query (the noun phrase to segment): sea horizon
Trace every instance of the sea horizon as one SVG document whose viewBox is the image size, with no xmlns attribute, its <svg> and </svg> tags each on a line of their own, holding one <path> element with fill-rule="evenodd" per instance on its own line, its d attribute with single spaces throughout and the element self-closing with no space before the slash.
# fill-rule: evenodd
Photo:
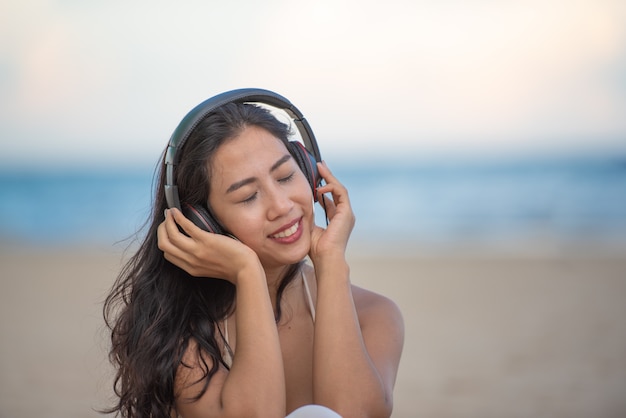
<svg viewBox="0 0 626 418">
<path fill-rule="evenodd" d="M 620 155 L 557 156 L 533 158 L 526 157 L 498 159 L 493 158 L 458 160 L 355 160 L 333 165 L 333 172 L 348 188 L 357 223 L 350 244 L 358 248 L 393 244 L 429 248 L 522 245 L 535 242 L 553 246 L 596 245 L 600 248 L 626 248 L 626 154 Z M 135 235 L 149 216 L 153 187 L 154 166 L 144 164 L 136 166 L 46 167 L 3 167 L 0 171 L 0 242 L 42 246 L 91 244 L 115 245 Z M 323 211 L 318 210 L 317 223 L 324 225 Z"/>
</svg>

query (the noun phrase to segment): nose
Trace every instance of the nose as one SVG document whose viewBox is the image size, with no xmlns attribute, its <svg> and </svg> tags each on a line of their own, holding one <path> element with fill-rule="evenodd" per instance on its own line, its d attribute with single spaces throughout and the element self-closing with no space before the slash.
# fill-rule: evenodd
<svg viewBox="0 0 626 418">
<path fill-rule="evenodd" d="M 279 186 L 274 186 L 276 187 L 272 187 L 271 191 L 268 196 L 267 211 L 267 215 L 269 220 L 277 219 L 289 213 L 295 205 L 288 192 L 283 188 Z"/>
</svg>

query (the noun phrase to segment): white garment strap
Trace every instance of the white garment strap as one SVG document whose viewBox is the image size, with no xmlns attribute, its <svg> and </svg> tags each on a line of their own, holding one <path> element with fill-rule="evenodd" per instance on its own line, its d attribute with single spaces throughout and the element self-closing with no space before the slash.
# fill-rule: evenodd
<svg viewBox="0 0 626 418">
<path fill-rule="evenodd" d="M 315 311 L 315 306 L 313 302 L 309 286 L 303 271 L 301 269 L 301 275 L 303 282 L 309 306 L 309 307 L 313 321 L 314 323 L 316 314 Z"/>
<path fill-rule="evenodd" d="M 232 351 L 229 344 L 228 325 L 228 319 L 227 317 L 224 321 L 224 334 L 225 344 L 223 356 L 224 362 L 230 367 L 232 366 L 234 353 Z"/>
</svg>

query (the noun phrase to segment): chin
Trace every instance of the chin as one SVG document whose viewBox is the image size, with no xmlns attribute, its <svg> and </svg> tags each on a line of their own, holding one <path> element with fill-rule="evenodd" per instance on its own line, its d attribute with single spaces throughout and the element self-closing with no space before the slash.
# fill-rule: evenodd
<svg viewBox="0 0 626 418">
<path fill-rule="evenodd" d="M 296 245 L 292 246 L 292 248 L 286 248 L 281 251 L 275 251 L 268 255 L 266 259 L 261 261 L 264 267 L 277 267 L 295 264 L 300 262 L 305 259 L 309 252 L 310 248 L 310 240 L 308 238 L 303 240 Z"/>
<path fill-rule="evenodd" d="M 283 263 L 286 265 L 298 263 L 305 259 L 309 252 L 310 246 L 308 245 L 297 251 L 291 251 L 284 254 Z"/>
</svg>

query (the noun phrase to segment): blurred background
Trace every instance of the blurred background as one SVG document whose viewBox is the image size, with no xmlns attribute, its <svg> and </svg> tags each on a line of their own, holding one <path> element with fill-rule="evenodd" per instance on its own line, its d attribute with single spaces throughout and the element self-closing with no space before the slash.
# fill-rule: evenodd
<svg viewBox="0 0 626 418">
<path fill-rule="evenodd" d="M 0 21 L 0 142 L 0 239 L 38 243 L 114 242 L 133 233 L 147 216 L 153 170 L 170 135 L 184 114 L 201 101 L 223 91 L 243 87 L 262 87 L 285 95 L 305 114 L 316 134 L 324 158 L 350 188 L 359 220 L 355 233 L 358 241 L 402 239 L 426 246 L 446 244 L 546 239 L 559 245 L 581 239 L 599 241 L 622 239 L 626 231 L 626 7 L 622 1 L 579 1 L 493 2 L 480 0 L 431 2 L 392 1 L 383 6 L 375 2 L 211 2 L 97 2 L 27 0 L 3 3 Z M 36 215 L 44 207 L 48 217 Z"/>
<path fill-rule="evenodd" d="M 359 220 L 355 235 L 360 241 L 409 240 L 432 249 L 434 245 L 464 242 L 508 243 L 537 238 L 563 245 L 573 240 L 623 241 L 626 229 L 626 5 L 621 1 L 568 1 L 494 2 L 483 0 L 428 2 L 314 2 L 310 4 L 277 1 L 216 3 L 210 2 L 85 2 L 29 0 L 2 2 L 0 38 L 0 238 L 30 242 L 111 242 L 132 234 L 147 216 L 153 170 L 170 135 L 184 114 L 202 100 L 228 89 L 259 86 L 286 96 L 305 114 L 316 134 L 324 158 L 350 188 Z M 45 219 L 35 214 L 44 207 L 48 215 Z"/>
<path fill-rule="evenodd" d="M 491 1 L 487 0 L 292 2 L 283 1 L 85 2 L 62 0 L 5 0 L 0 3 L 0 244 L 3 313 L 0 370 L 0 417 L 79 416 L 99 404 L 111 385 L 99 370 L 106 370 L 106 342 L 93 334 L 100 325 L 99 302 L 116 276 L 126 239 L 139 229 L 149 214 L 154 170 L 172 131 L 187 111 L 206 98 L 233 88 L 256 87 L 272 90 L 290 99 L 308 117 L 325 160 L 349 189 L 357 220 L 349 251 L 363 283 L 395 298 L 406 313 L 407 345 L 399 378 L 395 416 L 537 416 L 577 416 L 565 404 L 590 416 L 624 416 L 626 405 L 617 394 L 626 388 L 626 330 L 618 321 L 626 301 L 626 3 L 621 0 Z M 501 409 L 481 391 L 471 364 L 481 364 L 463 348 L 467 340 L 461 331 L 454 340 L 445 340 L 432 328 L 469 329 L 493 338 L 505 328 L 488 328 L 479 316 L 475 323 L 445 322 L 461 301 L 434 293 L 443 302 L 418 313 L 409 295 L 426 295 L 442 283 L 466 286 L 484 296 L 485 278 L 510 277 L 514 268 L 520 278 L 545 278 L 528 288 L 528 299 L 501 289 L 514 304 L 486 305 L 496 317 L 504 305 L 520 307 L 505 318 L 513 320 L 535 309 L 537 318 L 526 327 L 554 324 L 554 330 L 564 329 L 560 320 L 571 315 L 598 318 L 588 329 L 603 329 L 613 342 L 603 345 L 599 335 L 568 334 L 554 347 L 588 347 L 590 339 L 610 351 L 597 358 L 571 357 L 572 364 L 594 361 L 597 380 L 608 382 L 588 399 L 575 395 L 590 389 L 570 382 L 589 380 L 588 370 L 572 371 L 570 362 L 552 373 L 538 367 L 526 386 L 513 385 L 500 397 Z M 68 325 L 52 319 L 64 312 L 67 320 L 80 320 L 82 333 L 58 341 L 59 353 L 78 339 L 83 364 L 67 381 L 67 390 L 42 398 L 36 396 L 56 385 L 37 368 L 26 378 L 13 359 L 31 355 L 23 347 L 45 343 L 41 335 L 64 336 Z M 536 302 L 542 286 L 577 276 L 581 285 L 549 288 L 567 302 L 563 310 L 554 309 L 555 300 Z M 424 367 L 441 354 L 436 342 L 458 346 L 454 379 L 450 369 Z M 581 302 L 590 282 L 605 285 L 593 308 Z M 75 357 L 66 355 L 49 373 L 59 378 Z M 523 390 L 550 381 L 556 373 L 563 379 L 538 394 Z M 91 389 L 76 405 L 65 396 L 86 386 Z M 536 349 L 550 331 L 538 331 L 525 348 Z M 512 347 L 500 346 L 482 352 L 505 356 Z M 38 324 L 44 310 L 50 316 L 42 335 Z M 526 405 L 509 415 L 501 413 L 512 405 Z M 510 366 L 495 369 L 509 378 Z M 382 276 L 369 276 L 383 264 Z M 95 285 L 84 289 L 86 275 Z M 56 287 L 45 280 L 65 280 Z M 54 302 L 45 297 L 60 292 Z"/>
</svg>

